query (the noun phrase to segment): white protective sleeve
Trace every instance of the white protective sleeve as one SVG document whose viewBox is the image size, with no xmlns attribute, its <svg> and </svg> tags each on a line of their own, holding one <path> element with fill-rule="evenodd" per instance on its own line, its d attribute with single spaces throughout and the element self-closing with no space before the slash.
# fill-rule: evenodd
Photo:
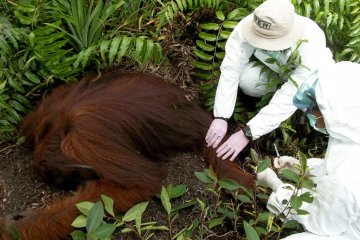
<svg viewBox="0 0 360 240">
<path fill-rule="evenodd" d="M 230 118 L 234 110 L 239 84 L 240 76 L 245 66 L 249 61 L 250 58 L 254 51 L 254 48 L 246 42 L 241 32 L 241 28 L 242 22 L 240 21 L 231 34 L 229 38 L 226 43 L 225 49 L 226 53 L 221 65 L 221 74 L 217 88 L 216 92 L 214 110 L 214 116 L 219 117 Z"/>
<path fill-rule="evenodd" d="M 322 30 L 312 21 L 308 19 L 305 33 L 302 39 L 306 39 L 307 42 L 302 43 L 299 49 L 299 54 L 301 58 L 301 64 L 295 69 L 291 75 L 292 80 L 296 82 L 296 85 L 290 80 L 284 83 L 281 88 L 277 90 L 273 97 L 268 105 L 261 109 L 257 115 L 247 123 L 251 130 L 254 140 L 268 133 L 278 127 L 281 123 L 292 115 L 296 111 L 296 107 L 293 104 L 292 100 L 297 91 L 297 89 L 307 78 L 311 73 L 322 65 L 329 62 L 333 62 L 332 55 L 329 49 L 326 48 L 325 36 Z"/>
<path fill-rule="evenodd" d="M 325 175 L 318 183 L 316 193 L 313 193 L 314 199 L 312 203 L 303 203 L 301 209 L 311 213 L 306 215 L 298 215 L 291 213 L 287 216 L 288 220 L 294 219 L 303 225 L 306 230 L 314 234 L 331 236 L 332 235 L 338 235 L 350 229 L 351 224 L 357 221 L 359 212 L 359 199 L 356 197 L 359 191 L 356 190 L 356 186 L 346 186 L 337 180 Z M 275 214 L 278 214 L 285 210 L 286 205 L 283 203 L 289 200 L 293 192 L 294 187 L 290 190 L 283 187 L 289 187 L 288 183 L 279 187 L 277 191 L 271 194 L 267 205 L 269 210 Z"/>
</svg>

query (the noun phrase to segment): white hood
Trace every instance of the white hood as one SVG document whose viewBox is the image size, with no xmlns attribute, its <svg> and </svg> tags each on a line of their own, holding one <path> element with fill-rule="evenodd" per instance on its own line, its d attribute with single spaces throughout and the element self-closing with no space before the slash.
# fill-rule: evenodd
<svg viewBox="0 0 360 240">
<path fill-rule="evenodd" d="M 360 144 L 360 64 L 349 62 L 340 62 L 328 67 L 327 65 L 326 69 L 320 70 L 319 80 L 315 90 L 317 103 L 324 117 L 326 128 L 330 136 L 330 137 L 343 142 Z"/>
</svg>

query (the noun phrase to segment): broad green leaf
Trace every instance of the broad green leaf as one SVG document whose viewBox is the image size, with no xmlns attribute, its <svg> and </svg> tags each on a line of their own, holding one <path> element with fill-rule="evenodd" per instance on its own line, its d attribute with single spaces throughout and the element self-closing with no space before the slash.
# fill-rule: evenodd
<svg viewBox="0 0 360 240">
<path fill-rule="evenodd" d="M 271 216 L 271 213 L 269 212 L 262 212 L 260 213 L 259 214 L 257 218 L 256 217 L 256 222 L 263 222 L 268 221 L 269 216 Z"/>
<path fill-rule="evenodd" d="M 190 200 L 192 201 L 188 201 L 177 206 L 173 208 L 172 207 L 172 212 L 175 212 L 180 210 L 183 209 L 193 206 L 197 201 L 195 200 Z"/>
<path fill-rule="evenodd" d="M 220 36 L 223 38 L 228 39 L 230 37 L 231 31 L 222 30 L 220 33 Z"/>
<path fill-rule="evenodd" d="M 224 41 L 219 41 L 217 44 L 217 45 L 221 50 L 225 50 L 225 48 L 226 42 Z"/>
<path fill-rule="evenodd" d="M 223 24 L 223 26 L 224 28 L 233 29 L 237 26 L 238 22 L 234 21 L 225 21 Z"/>
<path fill-rule="evenodd" d="M 244 221 L 243 220 L 243 224 L 246 235 L 248 240 L 260 240 L 260 239 L 256 231 L 248 222 Z"/>
<path fill-rule="evenodd" d="M 242 18 L 243 18 L 249 14 L 249 11 L 244 8 L 239 8 L 235 9 L 227 15 L 227 20 L 238 20 Z"/>
<path fill-rule="evenodd" d="M 242 193 L 247 193 L 245 194 L 251 198 L 249 199 L 252 199 L 253 201 L 254 197 L 254 193 L 248 188 L 244 186 L 240 186 L 240 189 L 244 192 Z"/>
<path fill-rule="evenodd" d="M 115 217 L 114 211 L 113 210 L 114 204 L 114 200 L 111 198 L 105 195 L 101 195 L 101 198 L 104 204 L 105 209 L 111 216 Z"/>
<path fill-rule="evenodd" d="M 217 180 L 217 176 L 212 167 L 211 168 L 211 164 L 208 169 L 204 169 L 204 171 L 210 179 L 215 180 Z"/>
<path fill-rule="evenodd" d="M 270 159 L 266 159 L 266 160 L 261 161 L 258 166 L 257 169 L 257 173 L 259 173 L 263 171 L 271 165 L 271 161 Z"/>
<path fill-rule="evenodd" d="M 225 55 L 225 52 L 218 52 L 214 55 L 219 59 L 224 59 Z"/>
<path fill-rule="evenodd" d="M 184 11 L 184 7 L 181 1 L 182 0 L 176 0 L 176 2 L 181 12 L 183 12 Z"/>
<path fill-rule="evenodd" d="M 115 57 L 118 52 L 118 49 L 121 42 L 121 38 L 116 38 L 111 41 L 111 43 L 109 53 L 109 63 L 110 65 L 113 61 Z"/>
<path fill-rule="evenodd" d="M 75 230 L 77 231 L 73 231 L 71 234 L 71 236 L 72 240 L 85 240 L 86 238 L 86 236 L 84 232 L 80 230 Z"/>
<path fill-rule="evenodd" d="M 135 58 L 141 62 L 142 56 L 142 50 L 143 52 L 145 42 L 145 38 L 143 37 L 138 37 L 137 39 L 136 37 L 135 46 Z"/>
<path fill-rule="evenodd" d="M 234 190 L 236 190 L 240 188 L 240 185 L 236 182 L 234 180 L 228 179 L 220 179 L 218 182 L 218 183 L 222 188 L 233 191 Z"/>
<path fill-rule="evenodd" d="M 208 184 L 213 183 L 213 180 L 208 177 L 207 174 L 206 174 L 203 172 L 195 172 L 195 176 L 202 182 Z"/>
<path fill-rule="evenodd" d="M 292 195 L 290 199 L 290 201 L 292 208 L 295 208 L 293 209 L 297 210 L 301 207 L 302 203 L 302 202 L 301 198 L 295 195 Z"/>
<path fill-rule="evenodd" d="M 162 204 L 166 211 L 167 211 L 168 215 L 171 213 L 171 205 L 169 195 L 165 187 L 163 186 L 162 185 L 161 196 L 161 200 Z"/>
<path fill-rule="evenodd" d="M 105 239 L 111 237 L 116 228 L 117 227 L 113 224 L 102 224 L 92 233 L 99 239 Z"/>
<path fill-rule="evenodd" d="M 88 216 L 87 222 L 86 224 L 86 228 L 88 232 L 93 232 L 99 227 L 103 220 L 104 214 L 104 209 L 103 204 L 99 201 L 94 204 L 94 205 L 90 210 Z"/>
<path fill-rule="evenodd" d="M 103 60 L 107 59 L 105 58 L 105 54 L 107 53 L 109 47 L 110 41 L 106 40 L 107 41 L 102 41 L 100 45 L 100 53 Z"/>
<path fill-rule="evenodd" d="M 34 83 L 41 83 L 40 79 L 35 75 L 30 72 L 31 71 L 27 71 L 26 70 L 25 75 L 28 79 Z"/>
<path fill-rule="evenodd" d="M 300 209 L 298 209 L 297 211 L 296 209 L 296 214 L 301 215 L 306 215 L 310 214 L 308 211 Z"/>
<path fill-rule="evenodd" d="M 213 56 L 203 52 L 204 51 L 201 51 L 195 48 L 194 51 L 193 49 L 195 55 L 201 59 L 204 60 L 209 61 L 213 59 Z"/>
<path fill-rule="evenodd" d="M 141 216 L 146 209 L 148 205 L 148 202 L 142 202 L 132 207 L 132 208 L 127 211 L 122 220 L 122 221 L 127 222 L 134 221 L 137 217 Z"/>
<path fill-rule="evenodd" d="M 147 62 L 151 57 L 152 53 L 153 55 L 154 49 L 154 42 L 152 40 L 148 39 L 147 39 L 145 43 L 146 45 L 146 50 L 144 56 L 142 60 L 143 63 Z"/>
<path fill-rule="evenodd" d="M 169 185 L 167 188 L 167 191 L 170 199 L 176 198 L 181 196 L 186 193 L 187 189 L 186 185 L 182 184 L 180 184 L 176 186 Z"/>
<path fill-rule="evenodd" d="M 214 34 L 212 34 L 204 32 L 200 32 L 198 36 L 202 39 L 206 41 L 215 41 L 217 40 L 217 36 Z"/>
<path fill-rule="evenodd" d="M 118 52 L 117 58 L 120 59 L 124 56 L 127 51 L 132 40 L 130 37 L 124 36 L 122 40 L 121 47 L 120 45 L 120 50 Z"/>
<path fill-rule="evenodd" d="M 196 45 L 202 49 L 202 50 L 207 51 L 214 51 L 215 47 L 212 45 L 208 44 L 203 41 L 199 40 L 196 40 Z"/>
<path fill-rule="evenodd" d="M 12 107 L 19 112 L 25 113 L 27 110 L 24 106 L 17 101 L 13 99 L 12 98 L 9 102 L 10 106 Z"/>
<path fill-rule="evenodd" d="M 225 16 L 222 11 L 218 10 L 220 11 L 216 11 L 215 13 L 218 19 L 222 21 L 226 20 L 225 19 Z"/>
<path fill-rule="evenodd" d="M 85 215 L 82 214 L 80 215 L 72 222 L 71 226 L 75 227 L 76 228 L 82 228 L 86 226 L 87 218 Z"/>
<path fill-rule="evenodd" d="M 314 197 L 312 196 L 310 192 L 307 192 L 302 194 L 298 197 L 302 200 L 301 201 L 309 203 L 313 202 Z"/>
<path fill-rule="evenodd" d="M 218 30 L 220 28 L 219 24 L 215 23 L 203 23 L 205 24 L 201 24 L 198 26 L 202 29 L 209 30 Z"/>
<path fill-rule="evenodd" d="M 237 199 L 241 201 L 242 202 L 249 203 L 253 203 L 253 202 L 248 196 L 244 195 L 241 195 L 241 194 L 237 196 Z"/>
<path fill-rule="evenodd" d="M 345 46 L 351 47 L 355 47 L 359 45 L 360 43 L 360 37 L 358 37 L 353 39 Z"/>
<path fill-rule="evenodd" d="M 311 190 L 312 189 L 316 186 L 315 185 L 313 181 L 314 180 L 308 179 L 304 179 L 302 183 L 302 185 L 303 187 Z"/>
<path fill-rule="evenodd" d="M 199 78 L 205 80 L 210 80 L 214 77 L 213 76 L 212 74 L 200 73 L 198 72 L 194 74 L 194 77 Z"/>
<path fill-rule="evenodd" d="M 300 224 L 295 220 L 288 220 L 290 221 L 286 221 L 283 225 L 283 228 L 292 228 L 297 226 Z"/>
<path fill-rule="evenodd" d="M 207 63 L 197 61 L 193 61 L 192 63 L 194 67 L 204 70 L 208 71 L 212 70 L 212 65 Z"/>
<path fill-rule="evenodd" d="M 224 221 L 224 218 L 214 218 L 216 219 L 212 219 L 209 224 L 209 229 L 211 229 L 219 225 L 222 225 Z"/>
<path fill-rule="evenodd" d="M 14 88 L 17 91 L 21 93 L 25 93 L 25 90 L 17 81 L 10 77 L 10 78 L 7 79 L 10 86 Z"/>
<path fill-rule="evenodd" d="M 296 183 L 296 184 L 299 183 L 300 179 L 300 177 L 293 171 L 289 169 L 282 169 L 280 173 L 289 180 L 290 180 Z"/>
</svg>

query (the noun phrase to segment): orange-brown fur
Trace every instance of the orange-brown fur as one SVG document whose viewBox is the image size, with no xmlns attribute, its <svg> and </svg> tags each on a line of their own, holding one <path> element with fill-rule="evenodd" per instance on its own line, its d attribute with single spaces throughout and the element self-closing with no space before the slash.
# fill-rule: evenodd
<svg viewBox="0 0 360 240">
<path fill-rule="evenodd" d="M 74 187 L 81 185 L 74 196 L 56 202 L 44 210 L 28 213 L 15 222 L 23 240 L 65 239 L 73 229 L 70 224 L 79 213 L 74 204 L 83 201 L 96 201 L 103 194 L 113 197 L 117 211 L 125 211 L 135 204 L 149 199 L 160 190 L 165 173 L 162 167 L 167 157 L 173 152 L 190 151 L 203 154 L 205 159 L 212 165 L 219 177 L 231 178 L 249 187 L 253 186 L 254 176 L 240 170 L 234 162 L 220 160 L 216 156 L 215 149 L 205 147 L 204 137 L 213 117 L 194 102 L 187 101 L 182 90 L 158 77 L 150 75 L 128 74 L 111 74 L 96 81 L 85 79 L 74 85 L 59 87 L 49 96 L 43 100 L 36 110 L 26 117 L 21 128 L 22 132 L 33 149 L 33 165 L 36 170 L 45 180 L 63 187 Z M 0 235 L 7 240 L 7 234 Z"/>
</svg>

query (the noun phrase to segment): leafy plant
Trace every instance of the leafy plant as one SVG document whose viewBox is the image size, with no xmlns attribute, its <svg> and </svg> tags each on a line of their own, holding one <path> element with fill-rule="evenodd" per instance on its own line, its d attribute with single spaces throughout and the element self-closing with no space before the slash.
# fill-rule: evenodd
<svg viewBox="0 0 360 240">
<path fill-rule="evenodd" d="M 297 11 L 299 14 L 310 18 L 317 22 L 322 27 L 326 34 L 327 40 L 335 55 L 335 59 L 338 61 L 343 60 L 347 60 L 356 62 L 360 62 L 360 20 L 359 13 L 360 11 L 358 1 L 354 0 L 344 1 L 346 0 L 332 1 L 327 0 L 325 1 L 313 0 L 315 1 L 296 0 L 291 1 L 295 6 Z"/>
<path fill-rule="evenodd" d="M 1 93 L 0 104 L 0 143 L 11 143 L 20 144 L 23 139 L 18 136 L 17 130 L 22 118 L 33 106 L 39 98 L 44 95 L 55 86 L 61 83 L 71 83 L 76 81 L 90 69 L 95 72 L 105 68 L 114 67 L 128 60 L 132 60 L 140 66 L 151 62 L 158 64 L 165 62 L 160 43 L 143 34 L 124 32 L 120 35 L 116 25 L 106 25 L 114 13 L 127 4 L 121 0 L 114 1 L 92 0 L 87 1 L 63 0 L 52 1 L 48 0 L 39 1 L 29 0 L 28 1 L 10 2 L 6 6 L 6 10 L 15 14 L 0 18 L 0 89 Z M 112 29 L 112 34 L 105 34 Z"/>
<path fill-rule="evenodd" d="M 220 0 L 172 0 L 164 2 L 160 1 L 159 1 L 162 6 L 161 5 L 161 10 L 157 13 L 157 18 L 159 22 L 158 26 L 158 30 L 166 24 L 173 21 L 178 14 L 181 13 L 185 12 L 188 10 L 192 11 L 193 10 L 200 10 L 200 9 L 205 7 L 213 9 L 217 9 L 219 5 Z"/>
<path fill-rule="evenodd" d="M 86 228 L 86 233 L 81 230 L 76 230 L 73 232 L 71 234 L 72 239 L 76 240 L 87 239 L 108 239 L 116 229 L 116 225 L 103 222 L 105 215 L 105 209 L 110 216 L 115 217 L 113 210 L 113 200 L 105 195 L 101 195 L 102 200 L 95 203 L 87 202 L 81 202 L 76 205 L 79 210 L 82 214 L 80 215 L 73 221 L 72 226 L 76 228 Z"/>
<path fill-rule="evenodd" d="M 125 234 L 126 233 L 134 232 L 141 239 L 150 239 L 154 233 L 148 233 L 157 230 L 167 230 L 166 226 L 156 226 L 156 222 L 142 222 L 142 216 L 148 205 L 148 202 L 145 202 L 137 204 L 131 208 L 123 215 L 118 216 L 114 214 L 113 206 L 114 202 L 109 196 L 101 195 L 101 200 L 95 203 L 87 202 L 81 202 L 76 205 L 81 213 L 73 222 L 72 226 L 80 229 L 70 233 L 73 240 L 90 239 L 98 240 L 107 239 L 111 239 L 116 228 L 121 228 L 121 232 Z M 80 230 L 84 228 L 86 230 Z"/>
</svg>

